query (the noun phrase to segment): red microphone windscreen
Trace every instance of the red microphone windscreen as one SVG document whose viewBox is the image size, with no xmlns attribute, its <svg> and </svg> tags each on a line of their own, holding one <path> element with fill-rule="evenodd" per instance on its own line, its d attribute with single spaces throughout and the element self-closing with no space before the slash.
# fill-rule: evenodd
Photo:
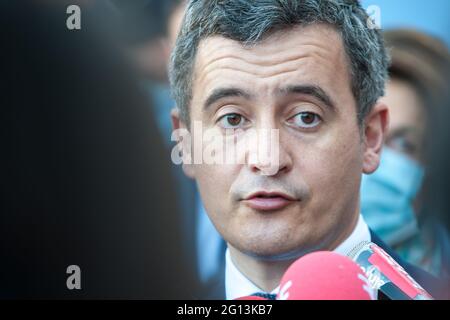
<svg viewBox="0 0 450 320">
<path fill-rule="evenodd" d="M 281 280 L 280 290 L 276 300 L 374 300 L 373 292 L 366 277 L 360 267 L 349 258 L 336 253 L 335 252 L 316 252 L 306 255 L 299 259 L 290 266 Z"/>
</svg>

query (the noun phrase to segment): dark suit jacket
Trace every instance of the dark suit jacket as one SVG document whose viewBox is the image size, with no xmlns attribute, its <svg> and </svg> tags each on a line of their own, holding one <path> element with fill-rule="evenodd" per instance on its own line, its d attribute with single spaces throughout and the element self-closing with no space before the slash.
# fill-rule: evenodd
<svg viewBox="0 0 450 320">
<path fill-rule="evenodd" d="M 370 229 L 371 241 L 376 244 L 384 250 L 396 261 L 404 268 L 406 272 L 410 275 L 428 292 L 436 299 L 450 299 L 449 285 L 448 278 L 444 281 L 436 278 L 435 277 L 419 268 L 412 265 L 404 261 L 389 247 Z M 224 300 L 226 296 L 225 293 L 225 282 L 224 271 L 223 273 L 212 282 L 202 298 L 213 300 Z M 390 299 L 379 290 L 378 295 L 378 300 L 388 300 Z"/>
</svg>

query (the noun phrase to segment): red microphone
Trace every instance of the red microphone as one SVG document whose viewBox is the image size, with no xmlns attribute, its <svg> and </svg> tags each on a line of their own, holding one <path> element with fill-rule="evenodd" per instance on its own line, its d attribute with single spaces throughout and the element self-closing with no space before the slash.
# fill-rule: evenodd
<svg viewBox="0 0 450 320">
<path fill-rule="evenodd" d="M 277 296 L 277 300 L 375 300 L 374 291 L 371 287 L 361 268 L 357 264 L 347 257 L 336 253 L 323 251 L 311 253 L 304 256 L 299 259 L 290 266 L 282 278 L 280 285 L 280 290 Z"/>
</svg>

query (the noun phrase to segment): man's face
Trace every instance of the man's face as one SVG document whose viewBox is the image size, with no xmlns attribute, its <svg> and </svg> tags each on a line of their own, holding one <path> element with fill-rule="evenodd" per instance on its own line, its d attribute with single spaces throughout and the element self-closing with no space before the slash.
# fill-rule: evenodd
<svg viewBox="0 0 450 320">
<path fill-rule="evenodd" d="M 365 147 L 357 121 L 355 100 L 352 94 L 348 63 L 340 35 L 331 27 L 324 25 L 313 25 L 276 32 L 253 47 L 244 47 L 241 43 L 219 36 L 207 38 L 200 43 L 195 64 L 190 112 L 191 123 L 201 120 L 204 130 L 212 128 L 222 133 L 227 129 L 238 129 L 239 140 L 251 129 L 277 129 L 279 133 L 279 161 L 276 173 L 267 174 L 263 165 L 257 162 L 231 165 L 198 164 L 186 167 L 185 171 L 197 181 L 204 205 L 214 225 L 230 245 L 244 253 L 265 259 L 292 258 L 313 250 L 329 248 L 356 222 L 359 211 L 359 190 L 361 173 L 363 169 Z"/>
</svg>

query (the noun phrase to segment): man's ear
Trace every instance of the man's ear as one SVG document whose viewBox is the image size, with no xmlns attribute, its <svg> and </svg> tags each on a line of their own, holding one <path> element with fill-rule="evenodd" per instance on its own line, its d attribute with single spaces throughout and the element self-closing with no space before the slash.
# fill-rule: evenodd
<svg viewBox="0 0 450 320">
<path fill-rule="evenodd" d="M 364 122 L 364 131 L 363 135 L 364 143 L 363 168 L 363 173 L 370 174 L 374 172 L 379 166 L 382 148 L 388 128 L 389 122 L 389 117 L 388 108 L 385 104 L 378 102 L 366 118 Z"/>
<path fill-rule="evenodd" d="M 182 140 L 177 142 L 176 148 L 180 148 L 180 151 L 182 155 L 183 161 L 182 167 L 184 172 L 187 176 L 191 178 L 195 178 L 194 170 L 194 166 L 192 164 L 192 160 L 188 162 L 188 159 L 193 159 L 191 158 L 192 152 L 191 154 L 192 146 L 192 139 L 190 133 L 188 136 L 180 134 Z M 171 109 L 171 115 L 172 125 L 173 131 L 177 131 L 179 132 L 184 131 L 185 133 L 189 133 L 188 128 L 181 118 L 180 119 L 180 114 L 178 108 Z"/>
</svg>

